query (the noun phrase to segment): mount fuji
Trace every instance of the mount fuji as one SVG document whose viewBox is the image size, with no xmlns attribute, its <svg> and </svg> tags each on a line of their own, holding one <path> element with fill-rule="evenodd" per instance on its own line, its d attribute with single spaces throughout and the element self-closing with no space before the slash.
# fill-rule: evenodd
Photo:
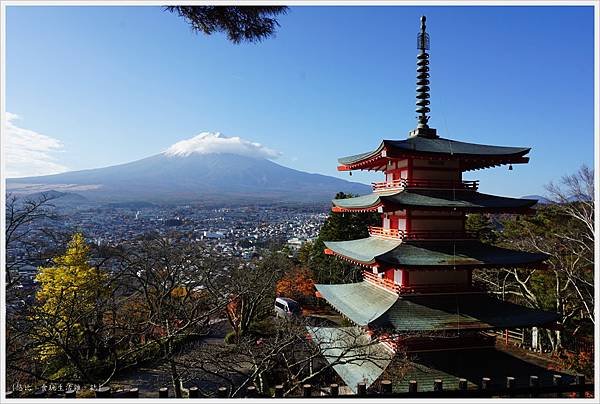
<svg viewBox="0 0 600 404">
<path fill-rule="evenodd" d="M 338 192 L 361 194 L 370 192 L 369 186 L 319 174 L 311 174 L 282 166 L 270 160 L 277 157 L 279 153 L 263 146 L 237 137 L 226 137 L 218 133 L 205 132 L 195 137 L 176 143 L 163 152 L 137 161 L 103 168 L 75 171 L 43 176 L 7 179 L 7 191 L 17 194 L 28 194 L 51 191 L 69 194 L 75 193 L 92 202 L 108 203 L 115 202 L 184 203 L 224 204 L 297 202 L 301 203 L 329 201 Z"/>
</svg>

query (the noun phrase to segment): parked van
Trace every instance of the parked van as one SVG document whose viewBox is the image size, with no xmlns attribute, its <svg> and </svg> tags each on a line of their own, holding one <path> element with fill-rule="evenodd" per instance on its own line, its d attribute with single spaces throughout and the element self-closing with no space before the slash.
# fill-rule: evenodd
<svg viewBox="0 0 600 404">
<path fill-rule="evenodd" d="M 275 312 L 277 317 L 287 318 L 299 316 L 301 315 L 301 309 L 300 304 L 292 299 L 287 298 L 283 297 L 277 297 L 275 300 Z"/>
</svg>

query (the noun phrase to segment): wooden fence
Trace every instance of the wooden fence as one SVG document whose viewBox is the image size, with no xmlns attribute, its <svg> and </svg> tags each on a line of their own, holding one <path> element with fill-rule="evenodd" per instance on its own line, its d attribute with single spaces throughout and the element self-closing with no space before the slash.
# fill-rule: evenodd
<svg viewBox="0 0 600 404">
<path fill-rule="evenodd" d="M 532 349 L 532 339 L 531 330 L 521 329 L 507 329 L 503 330 L 490 330 L 483 333 L 495 337 L 498 341 L 502 341 L 506 345 L 515 345 L 527 349 Z M 573 353 L 578 353 L 583 352 L 593 354 L 594 352 L 594 343 L 592 339 L 587 339 L 578 337 L 574 337 L 567 335 L 563 335 L 561 344 L 563 349 Z"/>
<path fill-rule="evenodd" d="M 392 392 L 392 382 L 388 380 L 380 381 L 378 389 L 367 389 L 366 384 L 359 382 L 355 394 L 340 394 L 340 385 L 334 384 L 324 388 L 317 388 L 309 384 L 304 384 L 293 397 L 316 398 L 338 397 L 343 398 L 377 398 L 474 398 L 507 397 L 593 397 L 594 384 L 586 383 L 584 375 L 577 375 L 574 382 L 569 384 L 562 383 L 562 375 L 553 375 L 552 385 L 540 385 L 538 376 L 532 375 L 524 386 L 518 386 L 516 378 L 508 376 L 502 386 L 493 385 L 491 379 L 486 377 L 481 378 L 478 388 L 469 388 L 467 379 L 459 379 L 458 389 L 445 390 L 441 379 L 434 380 L 434 386 L 433 391 L 420 391 L 416 380 L 409 381 L 407 392 Z M 6 393 L 6 398 L 46 398 L 50 397 L 59 398 L 75 398 L 79 395 L 74 389 L 62 392 L 51 392 L 39 391 L 26 396 L 10 391 Z M 137 388 L 113 391 L 110 387 L 102 387 L 94 391 L 95 398 L 139 398 L 139 392 Z M 276 385 L 272 395 L 260 394 L 255 386 L 247 387 L 243 396 L 249 398 L 283 397 L 284 391 L 284 385 Z M 164 387 L 159 389 L 154 397 L 163 398 L 168 398 L 172 396 L 168 388 Z M 229 390 L 225 387 L 220 387 L 215 392 L 215 397 L 224 398 L 229 397 Z M 199 389 L 191 386 L 187 391 L 188 398 L 200 398 Z"/>
</svg>

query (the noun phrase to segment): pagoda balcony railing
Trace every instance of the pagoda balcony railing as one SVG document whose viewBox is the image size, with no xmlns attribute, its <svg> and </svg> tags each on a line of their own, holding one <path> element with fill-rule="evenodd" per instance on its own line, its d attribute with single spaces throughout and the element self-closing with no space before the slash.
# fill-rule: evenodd
<svg viewBox="0 0 600 404">
<path fill-rule="evenodd" d="M 403 230 L 397 229 L 369 226 L 369 233 L 371 236 L 391 239 L 401 239 L 418 240 L 422 239 L 431 240 L 438 239 L 443 240 L 450 239 L 448 240 L 459 239 L 472 239 L 476 238 L 476 234 L 464 231 L 412 231 L 408 232 Z"/>
<path fill-rule="evenodd" d="M 398 190 L 406 188 L 412 188 L 416 189 L 420 188 L 427 189 L 456 189 L 477 191 L 480 180 L 459 181 L 424 179 L 420 180 L 416 179 L 398 179 L 396 180 L 381 182 L 372 182 L 372 187 L 375 192 L 382 192 L 392 190 Z"/>
<path fill-rule="evenodd" d="M 390 291 L 401 294 L 425 294 L 454 293 L 462 293 L 476 291 L 473 287 L 469 285 L 460 283 L 446 283 L 426 284 L 402 286 L 387 278 L 381 278 L 369 270 L 363 270 L 362 272 L 363 280 Z"/>
<path fill-rule="evenodd" d="M 364 280 L 378 286 L 388 290 L 396 293 L 400 292 L 400 285 L 397 284 L 392 280 L 385 278 L 380 278 L 375 274 L 371 272 L 367 271 L 362 271 L 363 280 Z"/>
</svg>

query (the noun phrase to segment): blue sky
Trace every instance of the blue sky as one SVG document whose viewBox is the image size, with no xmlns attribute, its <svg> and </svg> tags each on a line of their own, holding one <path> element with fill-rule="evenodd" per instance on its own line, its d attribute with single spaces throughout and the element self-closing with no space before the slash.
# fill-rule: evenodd
<svg viewBox="0 0 600 404">
<path fill-rule="evenodd" d="M 276 162 L 297 169 L 348 178 L 348 174 L 336 172 L 336 158 L 375 149 L 382 138 L 402 139 L 417 125 L 414 112 L 416 39 L 420 15 L 426 14 L 431 41 L 431 124 L 441 136 L 457 140 L 490 144 L 532 147 L 531 162 L 508 172 L 507 167 L 467 173 L 465 179 L 481 179 L 481 191 L 507 195 L 543 194 L 543 184 L 577 170 L 582 163 L 594 166 L 594 17 L 593 7 L 294 7 L 281 19 L 277 36 L 258 44 L 231 45 L 223 35 L 204 36 L 192 33 L 184 20 L 157 7 L 8 7 L 6 17 L 6 111 L 19 116 L 10 118 L 11 130 L 44 136 L 36 153 L 54 157 L 52 163 L 70 170 L 106 166 L 130 161 L 161 152 L 175 143 L 208 130 L 255 141 L 282 154 Z M 356 173 L 351 179 L 367 182 L 381 178 L 377 175 Z"/>
</svg>

